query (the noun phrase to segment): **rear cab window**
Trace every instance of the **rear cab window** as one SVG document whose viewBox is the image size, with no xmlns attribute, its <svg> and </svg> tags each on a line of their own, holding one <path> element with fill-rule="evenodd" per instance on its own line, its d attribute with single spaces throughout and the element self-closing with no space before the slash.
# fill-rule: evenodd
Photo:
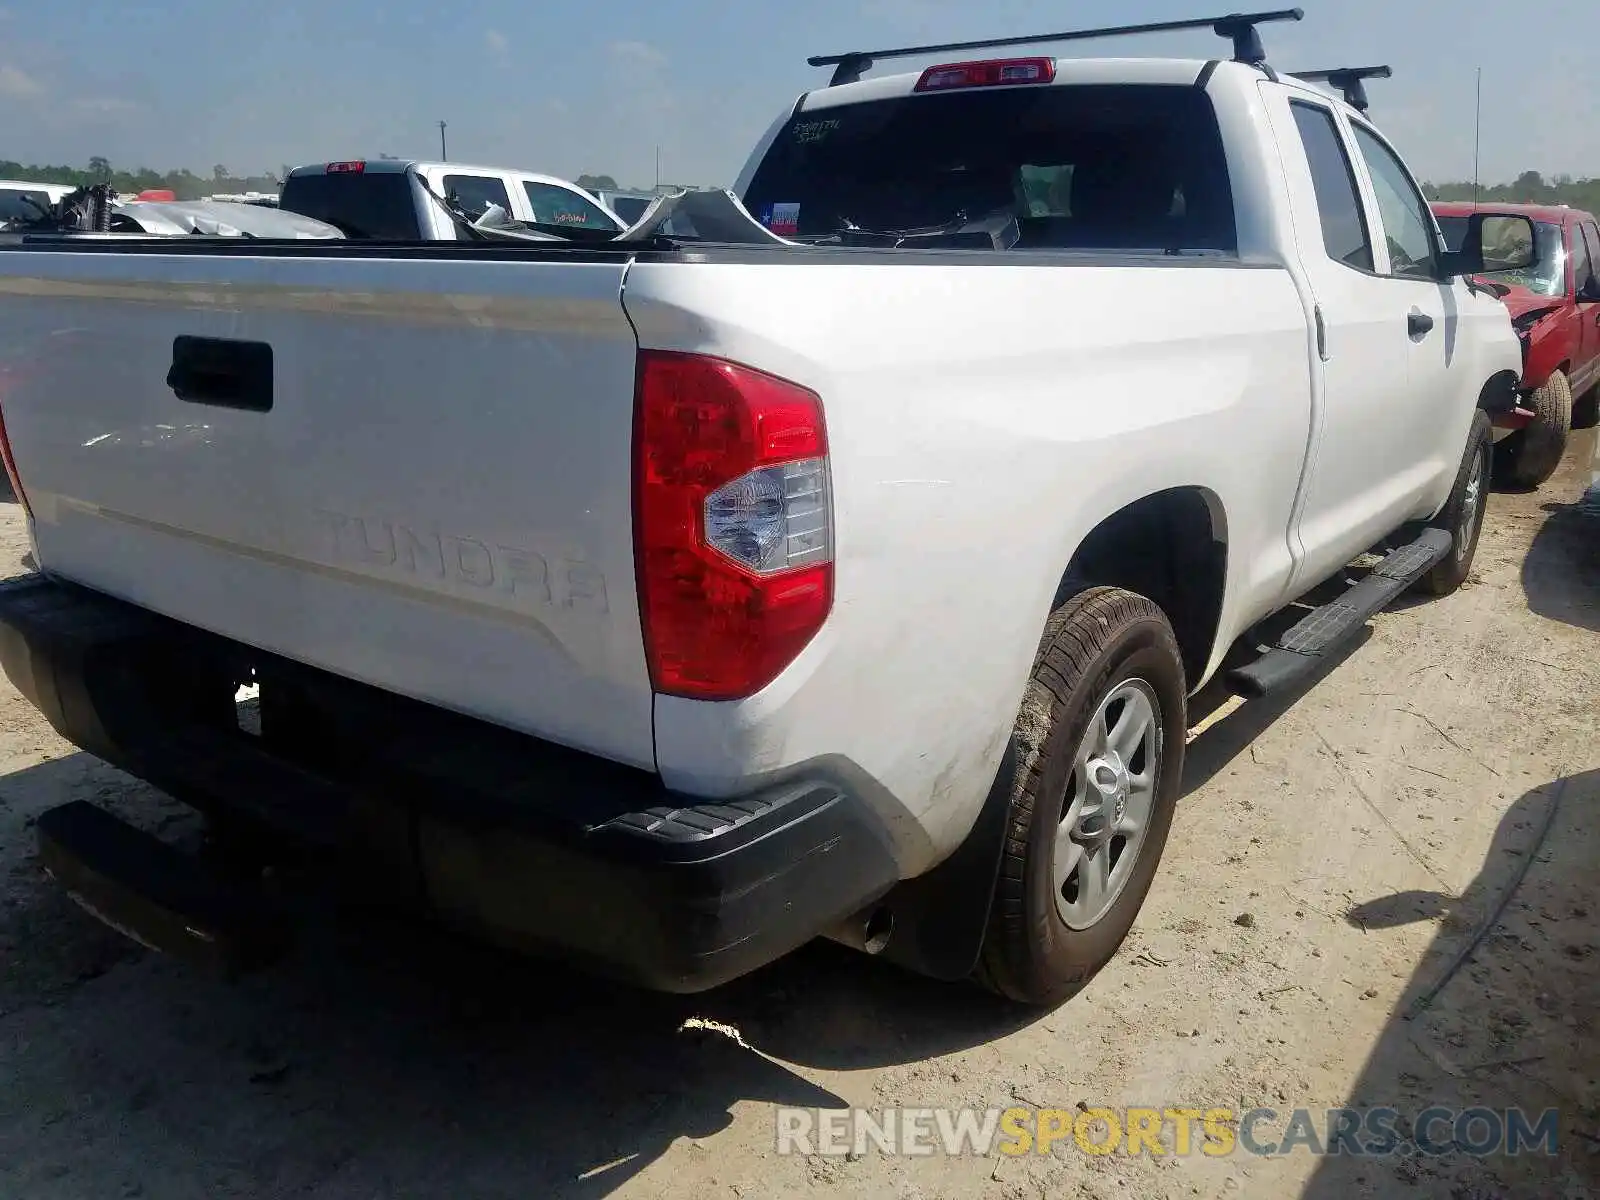
<svg viewBox="0 0 1600 1200">
<path fill-rule="evenodd" d="M 291 174 L 285 181 L 279 200 L 279 209 L 319 220 L 338 228 L 347 238 L 388 241 L 416 241 L 422 236 L 409 173 L 396 170 L 327 173 L 319 171 Z"/>
<path fill-rule="evenodd" d="M 27 189 L 0 189 L 0 223 L 18 219 L 25 220 L 40 217 L 42 209 L 47 211 L 50 207 L 50 200 L 47 191 Z"/>
<path fill-rule="evenodd" d="M 1237 252 L 1235 216 L 1225 149 L 1210 98 L 1194 86 L 1147 84 L 1056 84 L 904 96 L 797 112 L 782 129 L 750 181 L 743 204 L 775 234 L 804 241 L 833 242 L 852 229 L 874 234 L 933 229 L 1009 216 L 1017 219 L 1016 249 Z"/>
</svg>

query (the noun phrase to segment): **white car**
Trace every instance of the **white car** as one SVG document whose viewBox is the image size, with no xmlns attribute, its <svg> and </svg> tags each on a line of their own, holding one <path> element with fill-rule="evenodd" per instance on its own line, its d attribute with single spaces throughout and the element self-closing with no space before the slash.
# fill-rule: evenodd
<svg viewBox="0 0 1600 1200">
<path fill-rule="evenodd" d="M 3 396 L 5 451 L 43 575 L 0 589 L 0 661 L 66 738 L 214 815 L 339 849 L 449 921 L 513 946 L 544 947 L 656 989 L 706 989 L 824 934 L 939 977 L 977 976 L 1006 997 L 1049 1005 L 1072 993 L 1117 950 L 1150 887 L 1180 793 L 1188 698 L 1219 672 L 1228 650 L 1378 542 L 1395 547 L 1377 570 L 1226 678 L 1249 697 L 1307 678 L 1381 606 L 1412 586 L 1448 595 L 1470 571 L 1488 491 L 1490 410 L 1513 402 L 1521 355 L 1504 306 L 1468 282 L 1483 264 L 1481 227 L 1450 255 L 1412 174 L 1376 127 L 1350 106 L 1259 62 L 1248 30 L 1234 61 L 1014 58 L 965 61 L 822 88 L 783 108 L 738 180 L 737 196 L 767 231 L 743 245 L 666 238 L 548 246 L 42 241 L 0 250 L 0 319 L 26 368 Z M 253 944 L 255 892 L 213 879 L 100 809 L 77 803 L 38 820 L 44 861 L 76 897 L 153 944 L 213 955 Z M 240 732 L 234 695 L 259 688 L 260 732 Z"/>
</svg>

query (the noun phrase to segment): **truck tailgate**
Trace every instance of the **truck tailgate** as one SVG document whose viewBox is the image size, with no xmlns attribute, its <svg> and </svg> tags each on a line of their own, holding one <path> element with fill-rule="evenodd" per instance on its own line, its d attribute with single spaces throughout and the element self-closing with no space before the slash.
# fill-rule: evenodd
<svg viewBox="0 0 1600 1200">
<path fill-rule="evenodd" d="M 427 261 L 356 257 L 26 252 L 0 258 L 6 428 L 31 509 L 41 569 L 231 638 L 382 687 L 638 766 L 653 766 L 650 687 L 634 586 L 630 472 L 636 339 L 619 302 L 626 261 Z"/>
</svg>

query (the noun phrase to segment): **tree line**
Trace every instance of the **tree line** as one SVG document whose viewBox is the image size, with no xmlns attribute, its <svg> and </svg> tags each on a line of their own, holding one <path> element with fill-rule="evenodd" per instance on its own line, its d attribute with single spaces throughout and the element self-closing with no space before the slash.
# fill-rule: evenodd
<svg viewBox="0 0 1600 1200">
<path fill-rule="evenodd" d="M 1475 188 L 1471 181 L 1423 185 L 1430 199 L 1457 201 L 1472 201 L 1475 197 L 1481 202 L 1522 203 L 1563 205 L 1600 215 L 1600 177 L 1576 179 L 1568 175 L 1559 175 L 1547 181 L 1538 171 L 1525 171 L 1512 182 Z"/>
<path fill-rule="evenodd" d="M 236 176 L 224 165 L 216 164 L 209 175 L 199 175 L 185 168 L 163 172 L 144 167 L 132 169 L 116 168 L 105 157 L 92 157 L 84 168 L 61 165 L 28 165 L 0 159 L 0 178 L 22 181 L 56 183 L 79 186 L 109 183 L 118 193 L 134 193 L 151 189 L 169 189 L 180 199 L 195 199 L 221 192 L 232 193 L 254 191 L 275 193 L 280 189 L 282 177 L 290 170 L 286 165 L 277 176 L 270 173 Z"/>
</svg>

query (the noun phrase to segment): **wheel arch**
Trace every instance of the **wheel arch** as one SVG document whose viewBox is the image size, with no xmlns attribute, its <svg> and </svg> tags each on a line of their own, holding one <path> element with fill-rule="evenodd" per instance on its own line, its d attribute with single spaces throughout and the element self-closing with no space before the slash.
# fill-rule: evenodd
<svg viewBox="0 0 1600 1200">
<path fill-rule="evenodd" d="M 1078 543 L 1060 576 L 1051 605 L 1052 611 L 1073 593 L 1089 586 L 1116 586 L 1147 597 L 1162 609 L 1173 627 L 1191 686 L 1202 677 L 1214 650 L 1224 604 L 1228 566 L 1228 524 L 1225 506 L 1217 492 L 1197 484 L 1166 488 L 1127 503 L 1101 518 Z"/>
<path fill-rule="evenodd" d="M 1048 615 L 1074 593 L 1096 585 L 1122 587 L 1145 596 L 1166 613 L 1178 640 L 1185 676 L 1191 686 L 1207 666 L 1220 623 L 1226 586 L 1228 525 L 1225 507 L 1216 491 L 1197 484 L 1164 489 L 1124 503 L 1098 519 L 1072 549 L 1037 629 L 1045 633 Z M 1009 737 L 996 776 L 972 829 L 954 853 L 927 874 L 900 883 L 880 904 L 892 913 L 895 931 L 883 953 L 889 960 L 939 979 L 956 979 L 968 975 L 978 962 L 1005 845 L 1008 816 L 1020 766 L 1015 736 Z M 1129 536 L 1155 536 L 1162 553 L 1140 555 Z M 855 924 L 863 926 L 872 914 L 862 914 Z"/>
</svg>

